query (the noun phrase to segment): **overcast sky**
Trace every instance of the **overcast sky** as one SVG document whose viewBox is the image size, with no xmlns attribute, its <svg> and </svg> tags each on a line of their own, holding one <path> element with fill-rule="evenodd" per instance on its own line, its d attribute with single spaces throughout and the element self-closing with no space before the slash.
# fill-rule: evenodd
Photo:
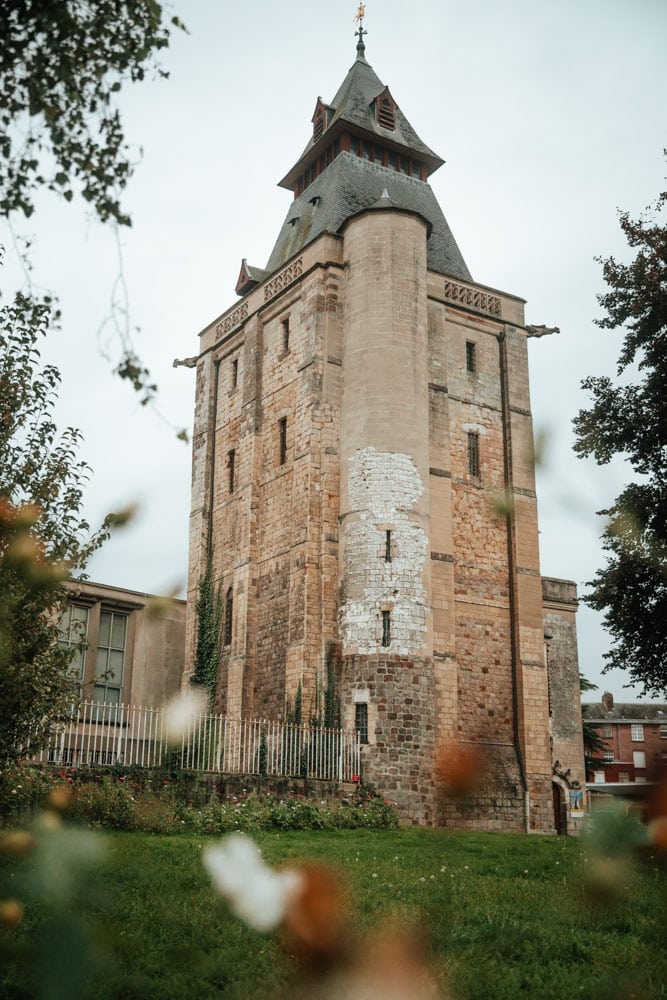
<svg viewBox="0 0 667 1000">
<path fill-rule="evenodd" d="M 547 435 L 546 461 L 538 480 L 542 573 L 576 580 L 580 595 L 602 561 L 598 510 L 611 502 L 630 473 L 622 460 L 604 469 L 573 457 L 571 419 L 586 402 L 579 383 L 587 374 L 613 374 L 621 338 L 593 325 L 603 284 L 596 256 L 628 256 L 618 225 L 618 207 L 636 215 L 664 188 L 667 92 L 664 51 L 667 34 L 667 4 L 662 0 L 425 0 L 420 4 L 372 0 L 366 6 L 366 56 L 422 139 L 447 161 L 430 181 L 475 280 L 525 298 L 527 322 L 560 326 L 561 334 L 530 342 L 531 388 L 535 428 Z M 172 368 L 172 360 L 197 353 L 197 332 L 236 301 L 234 287 L 242 258 L 264 267 L 292 197 L 276 185 L 308 141 L 316 98 L 331 99 L 355 58 L 355 1 L 332 2 L 181 0 L 170 5 L 191 33 L 176 33 L 161 62 L 171 77 L 123 88 L 120 105 L 138 164 L 125 199 L 134 227 L 121 235 L 122 263 L 136 345 L 160 386 L 157 413 L 140 407 L 130 388 L 111 375 L 98 331 L 106 316 L 119 267 L 115 236 L 90 218 L 81 202 L 66 205 L 44 195 L 35 218 L 17 228 L 34 239 L 35 277 L 60 295 L 65 327 L 46 348 L 64 373 L 58 420 L 84 431 L 83 455 L 95 470 L 87 495 L 87 512 L 93 521 L 129 501 L 141 505 L 134 524 L 106 546 L 88 567 L 94 580 L 156 594 L 185 583 L 191 450 L 176 439 L 175 430 L 192 425 L 194 372 Z M 602 655 L 610 644 L 597 616 L 582 606 L 579 613 L 580 670 L 623 701 L 637 698 L 620 672 L 600 677 Z M 20 279 L 10 239 L 2 291 Z"/>
</svg>

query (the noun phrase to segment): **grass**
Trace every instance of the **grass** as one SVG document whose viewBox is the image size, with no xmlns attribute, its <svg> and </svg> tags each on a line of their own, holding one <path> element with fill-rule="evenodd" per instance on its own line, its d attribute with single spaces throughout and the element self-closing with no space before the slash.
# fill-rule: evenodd
<svg viewBox="0 0 667 1000">
<path fill-rule="evenodd" d="M 645 1000 L 667 996 L 665 873 L 651 857 L 627 873 L 620 868 L 613 883 L 599 882 L 595 899 L 581 893 L 582 871 L 594 864 L 581 841 L 563 838 L 513 836 L 404 828 L 398 831 L 264 832 L 255 836 L 269 862 L 276 864 L 307 858 L 340 868 L 349 886 L 351 932 L 358 936 L 393 914 L 401 920 L 419 923 L 436 976 L 456 1000 L 581 997 L 589 1000 L 635 997 Z M 117 833 L 103 835 L 107 845 L 106 859 L 96 879 L 70 900 L 59 950 L 50 943 L 46 962 L 63 962 L 66 969 L 80 960 L 80 935 L 92 934 L 89 950 L 100 955 L 82 994 L 100 1000 L 110 998 L 259 997 L 275 995 L 289 982 L 290 966 L 275 937 L 260 936 L 229 915 L 210 887 L 200 859 L 203 838 Z M 0 996 L 21 1000 L 38 994 L 29 976 L 39 973 L 39 952 L 32 949 L 50 919 L 48 904 L 30 905 L 30 881 L 25 883 L 26 919 L 18 931 L 0 933 L 12 945 L 0 977 Z M 85 922 L 67 930 L 67 922 L 83 914 Z M 71 989 L 50 996 L 75 996 Z M 25 864 L 29 877 L 35 862 Z"/>
</svg>

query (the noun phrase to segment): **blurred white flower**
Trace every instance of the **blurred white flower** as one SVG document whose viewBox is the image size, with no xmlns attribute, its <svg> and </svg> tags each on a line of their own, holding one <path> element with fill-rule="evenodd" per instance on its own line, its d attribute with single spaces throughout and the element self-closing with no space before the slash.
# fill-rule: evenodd
<svg viewBox="0 0 667 1000">
<path fill-rule="evenodd" d="M 169 701 L 165 710 L 165 736 L 168 742 L 173 743 L 178 742 L 191 731 L 193 725 L 199 717 L 206 712 L 207 704 L 206 694 L 201 689 L 191 688 L 181 692 Z"/>
<path fill-rule="evenodd" d="M 214 845 L 207 846 L 203 853 L 203 861 L 216 888 L 226 900 L 233 913 L 258 932 L 267 932 L 275 928 L 282 920 L 290 902 L 302 886 L 302 876 L 295 870 L 276 871 L 270 868 L 263 862 L 260 850 L 251 839 L 240 833 L 233 833 Z"/>
</svg>

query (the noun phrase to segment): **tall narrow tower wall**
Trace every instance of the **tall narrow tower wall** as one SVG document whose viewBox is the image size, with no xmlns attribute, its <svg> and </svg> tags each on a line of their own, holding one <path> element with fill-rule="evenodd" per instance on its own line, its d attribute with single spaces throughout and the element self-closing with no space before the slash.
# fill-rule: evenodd
<svg viewBox="0 0 667 1000">
<path fill-rule="evenodd" d="M 343 662 L 342 694 L 350 719 L 356 703 L 366 702 L 374 740 L 365 753 L 364 777 L 386 790 L 417 819 L 429 821 L 434 813 L 430 790 L 434 732 L 434 697 L 431 652 L 428 463 L 427 327 L 426 252 L 427 227 L 419 216 L 395 210 L 389 203 L 353 218 L 344 229 L 344 254 L 346 269 L 340 450 L 341 474 L 339 563 L 340 583 L 340 628 Z"/>
</svg>

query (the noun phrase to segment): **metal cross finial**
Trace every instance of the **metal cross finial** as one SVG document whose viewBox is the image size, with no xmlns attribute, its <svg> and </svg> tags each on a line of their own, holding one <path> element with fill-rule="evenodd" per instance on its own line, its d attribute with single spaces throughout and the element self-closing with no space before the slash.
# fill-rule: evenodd
<svg viewBox="0 0 667 1000">
<path fill-rule="evenodd" d="M 357 32 L 354 33 L 358 39 L 357 50 L 361 53 L 363 53 L 365 49 L 363 37 L 367 32 L 363 27 L 363 19 L 365 15 L 365 10 L 366 4 L 360 3 L 356 14 L 354 20 L 359 26 Z"/>
</svg>

